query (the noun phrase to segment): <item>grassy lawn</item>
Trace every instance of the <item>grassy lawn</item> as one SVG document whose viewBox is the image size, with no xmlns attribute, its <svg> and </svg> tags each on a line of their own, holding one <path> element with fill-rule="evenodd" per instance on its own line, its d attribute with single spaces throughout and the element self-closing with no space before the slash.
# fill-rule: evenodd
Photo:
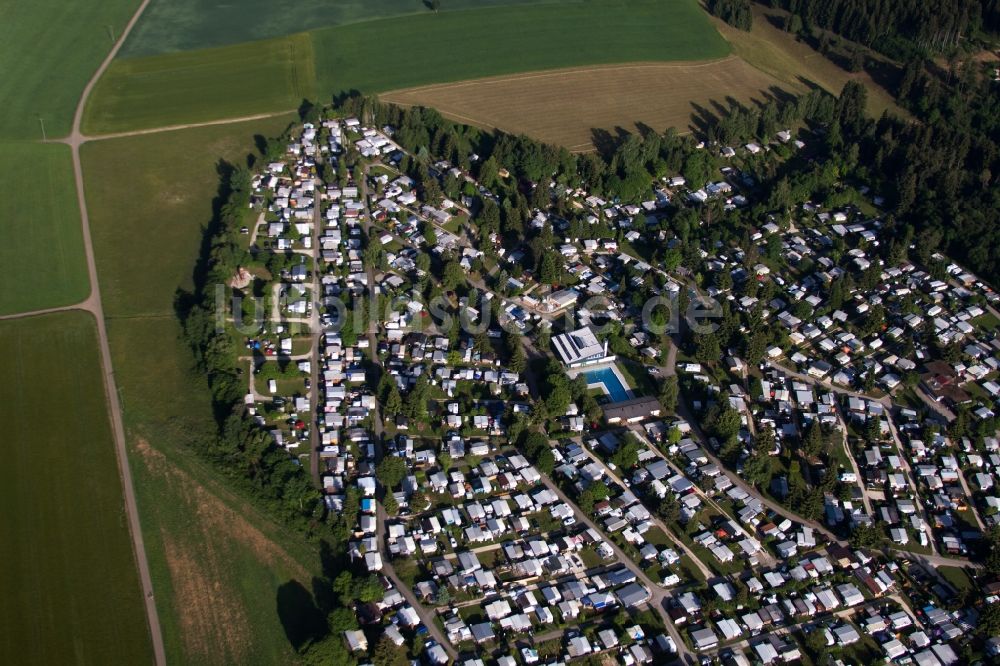
<svg viewBox="0 0 1000 666">
<path fill-rule="evenodd" d="M 0 323 L 0 343 L 6 352 L 0 360 L 0 414 L 5 422 L 4 463 L 0 468 L 0 493 L 6 517 L 0 524 L 0 556 L 5 572 L 0 578 L 0 662 L 10 664 L 98 663 L 149 664 L 152 654 L 145 612 L 123 506 L 122 492 L 99 366 L 95 325 L 89 314 L 64 313 Z"/>
<path fill-rule="evenodd" d="M 994 331 L 1000 324 L 1000 320 L 989 312 L 988 312 L 974 319 L 970 323 L 979 328 L 984 330 L 988 333 Z"/>
<path fill-rule="evenodd" d="M 645 396 L 653 396 L 657 395 L 657 388 L 655 380 L 650 376 L 648 371 L 645 366 L 640 363 L 622 358 L 618 362 L 618 367 L 629 384 L 633 392 L 636 397 Z"/>
<path fill-rule="evenodd" d="M 189 289 L 205 226 L 210 219 L 218 182 L 215 165 L 219 159 L 242 163 L 254 149 L 254 134 L 280 134 L 289 118 L 259 121 L 88 143 L 82 154 L 99 272 L 104 292 L 110 342 L 122 404 L 145 539 L 169 663 L 292 663 L 296 659 L 281 619 L 286 599 L 304 596 L 320 566 L 315 548 L 259 513 L 245 498 L 233 492 L 191 448 L 217 432 L 205 379 L 192 370 L 193 359 L 183 340 L 172 306 L 176 289 Z"/>
<path fill-rule="evenodd" d="M 191 290 L 193 270 L 202 240 L 202 227 L 210 222 L 219 183 L 217 165 L 220 159 L 235 164 L 245 164 L 247 156 L 255 151 L 253 135 L 278 136 L 293 118 L 288 116 L 263 120 L 86 143 L 81 152 L 88 206 L 105 310 L 109 316 L 162 315 L 173 313 L 174 292 L 179 288 Z"/>
<path fill-rule="evenodd" d="M 115 60 L 95 88 L 86 109 L 83 125 L 86 133 L 97 134 L 283 111 L 297 108 L 302 98 L 316 98 L 312 43 L 309 33 L 215 49 L 137 59 Z"/>
<path fill-rule="evenodd" d="M 948 566 L 937 566 L 937 570 L 944 578 L 957 592 L 959 598 L 965 598 L 965 595 L 972 589 L 976 587 L 975 581 L 971 578 L 965 570 L 960 567 Z"/>
<path fill-rule="evenodd" d="M 0 147 L 0 178 L 8 192 L 0 222 L 0 233 L 6 241 L 0 246 L 0 280 L 5 286 L 0 292 L 0 315 L 75 303 L 84 299 L 90 293 L 69 147 L 57 144 L 3 143 Z"/>
<path fill-rule="evenodd" d="M 332 93 L 354 89 L 372 93 L 428 84 L 554 68 L 639 61 L 700 60 L 725 56 L 730 49 L 694 0 L 673 0 L 669 5 L 651 0 L 623 0 L 596 2 L 589 1 L 489 7 L 461 11 L 421 12 L 414 15 L 331 27 L 265 41 L 116 61 L 96 88 L 84 122 L 88 132 L 108 132 L 229 117 L 295 108 L 303 96 L 327 100 Z"/>
<path fill-rule="evenodd" d="M 2 2 L 4 20 L 0 28 L 0 65 L 4 73 L 0 80 L 0 99 L 4 99 L 4 108 L 0 118 L 0 138 L 41 139 L 41 116 L 48 138 L 63 136 L 69 133 L 75 108 L 85 85 L 110 49 L 112 43 L 110 29 L 118 36 L 140 0 L 108 0 L 100 2 L 63 2 L 59 0 L 36 0 L 32 2 Z"/>
</svg>

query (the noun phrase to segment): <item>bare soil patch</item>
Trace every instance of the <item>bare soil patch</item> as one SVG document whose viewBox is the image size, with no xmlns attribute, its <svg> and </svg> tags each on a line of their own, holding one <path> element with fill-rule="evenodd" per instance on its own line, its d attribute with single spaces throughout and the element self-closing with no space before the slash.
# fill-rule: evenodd
<svg viewBox="0 0 1000 666">
<path fill-rule="evenodd" d="M 179 616 L 181 624 L 181 639 L 188 655 L 196 655 L 207 663 L 245 663 L 252 633 L 249 621 L 240 603 L 220 580 L 221 576 L 218 567 L 222 564 L 208 547 L 196 551 L 190 546 L 174 539 L 164 530 L 162 534 L 165 553 L 173 585 L 174 600 L 177 607 L 183 609 Z"/>
<path fill-rule="evenodd" d="M 240 514 L 184 472 L 171 464 L 162 453 L 153 448 L 146 440 L 138 439 L 136 446 L 150 470 L 168 476 L 170 482 L 180 484 L 180 494 L 195 508 L 198 519 L 198 530 L 214 538 L 248 547 L 257 558 L 269 566 L 279 566 L 289 569 L 299 580 L 308 580 L 311 575 L 298 561 Z"/>
</svg>

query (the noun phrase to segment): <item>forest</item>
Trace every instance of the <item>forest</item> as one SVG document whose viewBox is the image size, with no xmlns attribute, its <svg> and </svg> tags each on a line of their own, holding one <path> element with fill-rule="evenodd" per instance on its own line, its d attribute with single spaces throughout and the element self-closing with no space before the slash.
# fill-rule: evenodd
<svg viewBox="0 0 1000 666">
<path fill-rule="evenodd" d="M 709 0 L 705 6 L 711 14 L 720 18 L 727 23 L 742 30 L 749 31 L 752 27 L 753 17 L 752 6 L 750 0 Z"/>
<path fill-rule="evenodd" d="M 763 0 L 765 4 L 783 9 L 799 17 L 806 32 L 815 27 L 833 32 L 851 41 L 859 43 L 893 57 L 901 59 L 944 52 L 956 47 L 962 40 L 982 29 L 995 30 L 1000 26 L 1000 3 L 996 0 L 939 0 L 933 3 L 922 0 L 826 0 L 819 2 L 808 0 Z"/>
</svg>

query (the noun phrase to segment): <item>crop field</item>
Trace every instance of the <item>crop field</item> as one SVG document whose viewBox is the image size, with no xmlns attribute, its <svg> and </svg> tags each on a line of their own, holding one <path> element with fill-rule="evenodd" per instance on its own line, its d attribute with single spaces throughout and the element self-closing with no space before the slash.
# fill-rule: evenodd
<svg viewBox="0 0 1000 666">
<path fill-rule="evenodd" d="M 667 3 L 644 0 L 496 6 L 466 11 L 423 12 L 415 15 L 323 29 L 262 42 L 157 56 L 116 60 L 94 92 L 85 120 L 85 129 L 92 133 L 105 133 L 233 117 L 296 108 L 303 96 L 327 102 L 334 93 L 352 90 L 374 93 L 414 86 L 549 69 L 639 61 L 702 60 L 727 56 L 729 47 L 693 0 L 677 0 Z"/>
<path fill-rule="evenodd" d="M 852 73 L 846 71 L 806 44 L 797 40 L 794 36 L 774 26 L 768 17 L 777 14 L 777 10 L 767 10 L 755 4 L 753 30 L 747 32 L 736 29 L 717 19 L 709 18 L 731 45 L 734 53 L 752 65 L 788 85 L 810 84 L 819 86 L 834 94 L 838 94 L 849 80 L 855 79 L 864 83 L 868 90 L 868 112 L 877 118 L 887 109 L 902 117 L 908 117 L 907 113 L 896 105 L 891 94 L 864 72 Z"/>
<path fill-rule="evenodd" d="M 121 57 L 133 57 L 221 46 L 282 36 L 317 28 L 406 15 L 429 13 L 428 7 L 418 0 L 299 0 L 294 3 L 277 3 L 266 0 L 243 0 L 238 3 L 208 3 L 198 0 L 153 0 L 147 8 L 120 53 Z M 442 7 L 441 12 L 497 5 L 584 2 L 588 0 L 447 0 Z"/>
<path fill-rule="evenodd" d="M 0 664 L 136 664 L 152 662 L 152 651 L 141 591 L 123 506 L 122 491 L 104 395 L 94 321 L 88 314 L 73 312 L 0 322 L 0 344 L 5 352 L 0 360 L 0 415 L 5 425 L 3 441 L 4 464 L 0 466 L 0 496 L 6 516 L 0 523 L 0 560 L 4 564 L 0 582 Z"/>
<path fill-rule="evenodd" d="M 216 664 L 241 663 L 283 664 L 296 661 L 279 613 L 281 591 L 293 580 L 311 590 L 311 577 L 319 570 L 319 555 L 297 535 L 288 534 L 218 480 L 218 472 L 200 459 L 191 449 L 217 432 L 205 377 L 196 372 L 172 307 L 176 289 L 188 289 L 218 184 L 217 160 L 241 163 L 254 151 L 254 135 L 278 135 L 292 118 L 286 117 L 100 141 L 85 145 L 82 156 L 97 259 L 108 321 L 109 334 L 149 562 L 169 663 Z"/>
<path fill-rule="evenodd" d="M 223 48 L 138 59 L 115 60 L 94 89 L 84 117 L 83 130 L 89 134 L 102 134 L 126 130 L 157 127 L 293 109 L 305 98 L 316 98 L 311 36 L 306 33 L 289 37 Z"/>
<path fill-rule="evenodd" d="M 41 139 L 41 118 L 49 138 L 69 134 L 76 104 L 88 80 L 111 48 L 111 34 L 119 35 L 140 0 L 110 0 L 79 2 L 66 2 L 59 0 L 3 0 L 0 5 L 3 20 L 0 24 L 0 98 L 5 101 L 0 116 L 0 138 Z"/>
<path fill-rule="evenodd" d="M 549 69 L 641 61 L 703 60 L 728 55 L 729 47 L 710 23 L 706 14 L 692 1 L 621 0 L 595 3 L 503 7 L 413 16 L 315 31 L 314 46 L 320 90 L 381 92 L 398 88 Z"/>
<path fill-rule="evenodd" d="M 403 105 L 419 105 L 433 107 L 455 120 L 483 127 L 521 133 L 574 150 L 590 150 L 594 144 L 594 130 L 604 130 L 614 136 L 619 131 L 634 132 L 642 124 L 660 133 L 669 126 L 687 131 L 701 108 L 718 114 L 715 104 L 726 104 L 729 97 L 747 104 L 774 96 L 777 88 L 796 93 L 802 89 L 787 85 L 750 66 L 740 58 L 730 57 L 710 62 L 686 64 L 649 63 L 573 69 L 427 86 L 382 94 L 382 100 Z"/>
<path fill-rule="evenodd" d="M 0 281 L 4 285 L 0 292 L 0 315 L 71 304 L 86 299 L 89 287 L 70 151 L 64 144 L 0 143 L 0 179 L 7 193 L 0 221 L 0 236 L 5 240 L 0 246 Z"/>
</svg>

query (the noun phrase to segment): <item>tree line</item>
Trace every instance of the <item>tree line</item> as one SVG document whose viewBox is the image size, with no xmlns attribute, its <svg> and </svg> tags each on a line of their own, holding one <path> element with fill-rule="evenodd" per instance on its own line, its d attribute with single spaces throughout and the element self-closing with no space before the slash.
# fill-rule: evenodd
<svg viewBox="0 0 1000 666">
<path fill-rule="evenodd" d="M 739 29 L 747 31 L 751 30 L 753 19 L 752 6 L 750 0 L 708 0 L 706 7 L 711 14 L 720 18 L 727 23 Z"/>
<path fill-rule="evenodd" d="M 927 54 L 939 53 L 955 48 L 961 40 L 977 32 L 985 25 L 989 27 L 996 23 L 997 3 L 993 0 L 939 0 L 933 3 L 922 0 L 826 0 L 819 2 L 808 0 L 767 0 L 768 5 L 783 9 L 798 17 L 804 30 L 808 32 L 816 28 L 829 31 L 893 57 L 903 58 L 922 53 Z"/>
</svg>

